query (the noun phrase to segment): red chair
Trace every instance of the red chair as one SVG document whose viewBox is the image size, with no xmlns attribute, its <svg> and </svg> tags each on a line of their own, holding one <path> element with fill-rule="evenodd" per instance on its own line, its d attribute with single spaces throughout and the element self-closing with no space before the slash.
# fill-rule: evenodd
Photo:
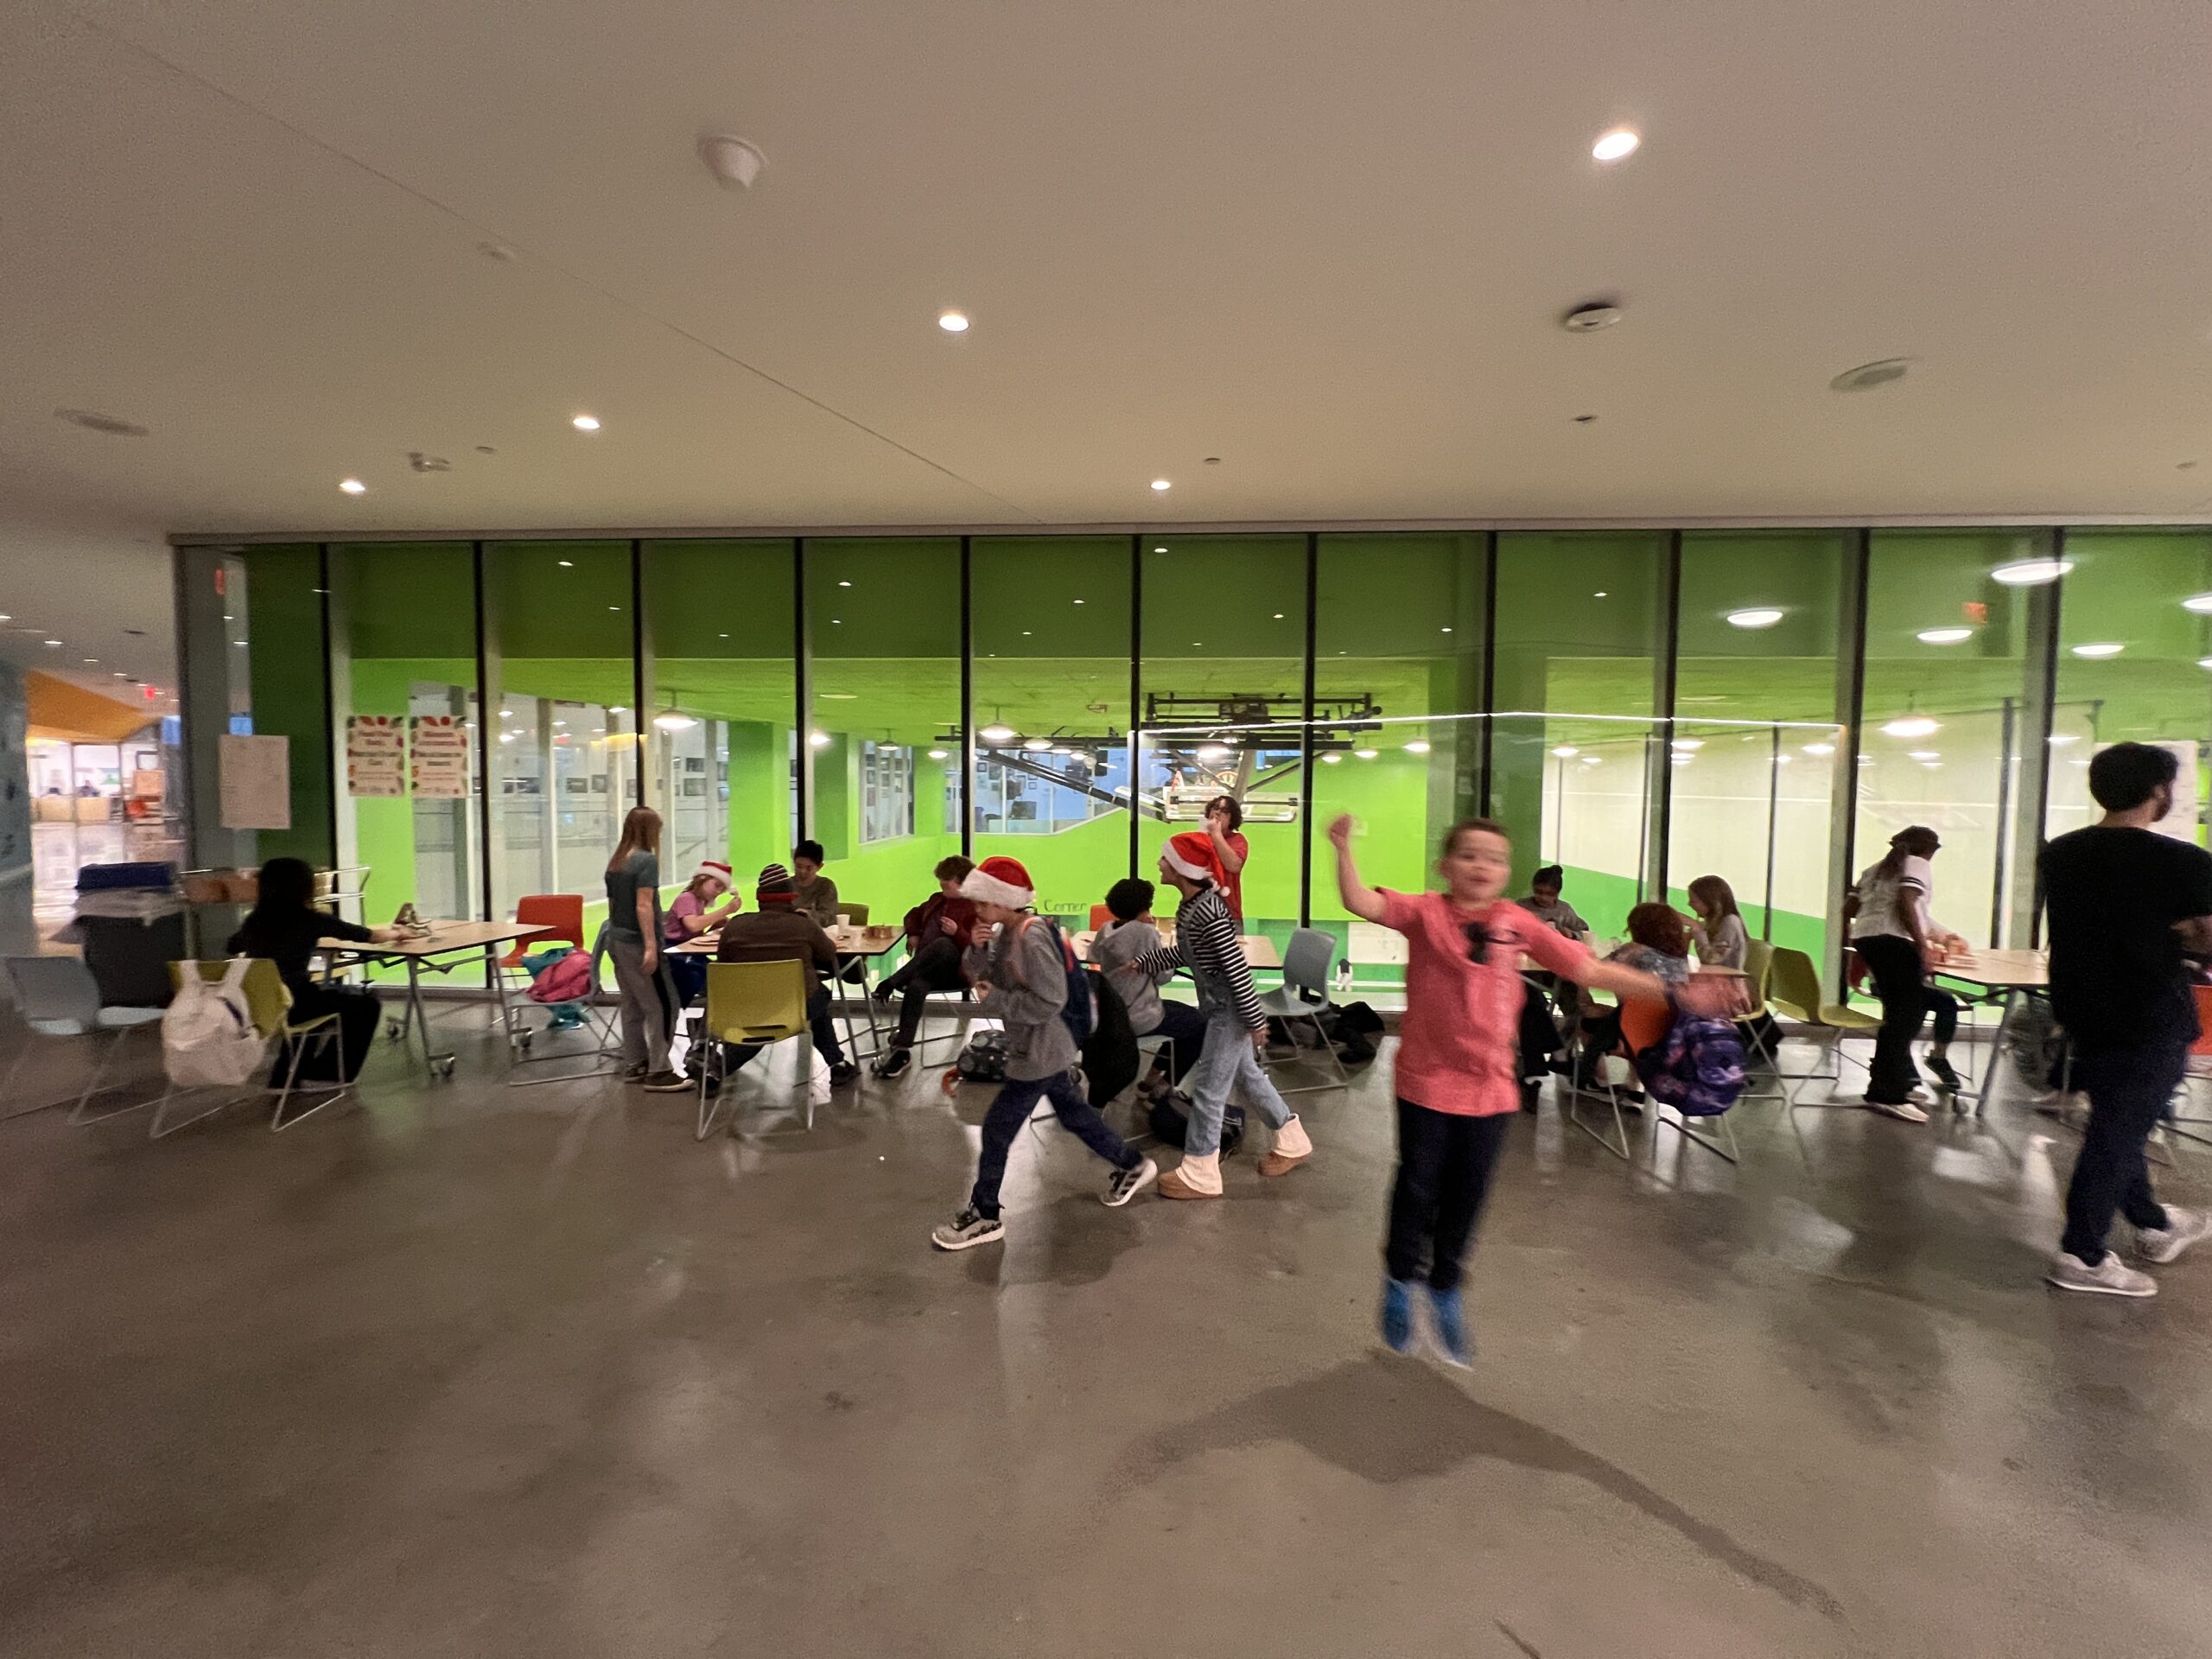
<svg viewBox="0 0 2212 1659">
<path fill-rule="evenodd" d="M 1110 910 L 1105 904 L 1095 904 L 1090 908 L 1090 931 L 1095 932 L 1103 930 L 1114 918 Z"/>
<path fill-rule="evenodd" d="M 566 942 L 579 949 L 588 948 L 584 932 L 582 895 L 573 894 L 524 895 L 517 902 L 515 919 L 518 925 L 533 926 L 542 930 L 516 941 L 507 954 L 497 959 L 495 969 L 500 979 L 495 989 L 502 991 L 512 982 L 517 989 L 527 987 L 522 967 L 523 957 L 552 943 Z M 520 1010 L 510 1009 L 508 1014 L 511 1038 L 514 1033 Z"/>
</svg>

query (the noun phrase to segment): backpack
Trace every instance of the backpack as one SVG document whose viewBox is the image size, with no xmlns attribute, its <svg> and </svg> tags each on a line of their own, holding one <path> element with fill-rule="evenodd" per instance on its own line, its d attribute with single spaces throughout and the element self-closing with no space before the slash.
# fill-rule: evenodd
<svg viewBox="0 0 2212 1659">
<path fill-rule="evenodd" d="M 956 1059 L 953 1075 L 965 1081 L 1004 1081 L 1007 1060 L 1004 1034 L 1001 1029 L 991 1028 L 976 1033 L 963 1048 Z"/>
<path fill-rule="evenodd" d="M 1103 1109 L 1136 1080 L 1140 1064 L 1135 1034 L 1119 993 L 1092 969 L 1084 973 L 1094 990 L 1097 1015 L 1095 1031 L 1080 1052 L 1090 1104 Z"/>
<path fill-rule="evenodd" d="M 1744 1049 L 1731 1023 L 1713 1018 L 1680 1013 L 1662 1041 L 1643 1051 L 1637 1058 L 1637 1069 L 1650 1097 L 1688 1117 L 1717 1116 L 1732 1108 L 1745 1084 Z"/>
<path fill-rule="evenodd" d="M 1066 995 L 1059 1015 L 1079 1050 L 1086 1046 L 1098 1025 L 1098 1013 L 1093 978 L 1077 957 L 1067 935 L 1048 918 L 1032 916 L 1022 922 L 1016 938 L 1032 925 L 1040 923 L 1051 931 L 1058 947 L 1066 978 Z"/>
<path fill-rule="evenodd" d="M 255 1030 L 243 983 L 251 959 L 238 957 L 228 963 L 220 982 L 209 982 L 194 968 L 189 969 L 163 1015 L 161 1027 L 165 1071 L 171 1084 L 179 1088 L 241 1086 L 251 1079 L 267 1052 L 268 1041 Z"/>
<path fill-rule="evenodd" d="M 527 990 L 530 999 L 542 1004 L 561 1004 L 585 1001 L 594 993 L 589 953 L 572 949 L 536 973 Z"/>
<path fill-rule="evenodd" d="M 1190 1120 L 1181 1103 L 1183 1097 L 1170 1091 L 1152 1101 L 1147 1109 L 1147 1128 L 1160 1141 L 1180 1148 L 1186 1145 Z M 1241 1143 L 1246 1128 L 1246 1114 L 1243 1106 L 1232 1103 L 1224 1107 L 1218 1154 L 1225 1159 L 1234 1154 Z"/>
</svg>

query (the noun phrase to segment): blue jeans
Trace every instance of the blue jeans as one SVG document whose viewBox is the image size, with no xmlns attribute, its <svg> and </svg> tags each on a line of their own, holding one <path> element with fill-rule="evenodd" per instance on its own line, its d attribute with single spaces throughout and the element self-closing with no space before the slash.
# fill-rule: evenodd
<svg viewBox="0 0 2212 1659">
<path fill-rule="evenodd" d="M 1248 1102 L 1274 1128 L 1281 1129 L 1293 1115 L 1260 1064 L 1250 1032 L 1231 1012 L 1210 1015 L 1200 1058 L 1185 1078 L 1184 1087 L 1194 1104 L 1185 1148 L 1188 1155 L 1207 1156 L 1219 1150 L 1224 1114 L 1233 1089 L 1241 1084 Z"/>
<path fill-rule="evenodd" d="M 983 1121 L 977 1173 L 970 1204 L 983 1217 L 995 1218 L 1008 1152 L 1040 1098 L 1048 1099 L 1063 1127 L 1077 1135 L 1090 1150 L 1119 1169 L 1134 1168 L 1141 1159 L 1088 1102 L 1069 1071 L 1047 1079 L 1006 1081 Z"/>
<path fill-rule="evenodd" d="M 2106 1237 L 2117 1210 L 2137 1229 L 2164 1230 L 2169 1218 L 2153 1195 L 2145 1151 L 2147 1135 L 2167 1113 L 2187 1065 L 2188 1042 L 2175 1040 L 2129 1050 L 2077 1051 L 2071 1068 L 2074 1084 L 2090 1097 L 2090 1116 L 2066 1196 L 2066 1224 L 2060 1249 L 2093 1268 L 2103 1258 Z"/>
</svg>

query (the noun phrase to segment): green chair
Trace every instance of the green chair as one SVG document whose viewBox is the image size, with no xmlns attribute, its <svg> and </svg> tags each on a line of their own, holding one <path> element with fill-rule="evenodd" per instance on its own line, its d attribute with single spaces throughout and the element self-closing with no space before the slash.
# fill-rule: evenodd
<svg viewBox="0 0 2212 1659">
<path fill-rule="evenodd" d="M 1881 1019 L 1845 1005 L 1825 1001 L 1817 969 L 1805 952 L 1779 947 L 1772 948 L 1764 1000 L 1780 1016 L 1797 1021 L 1813 1041 L 1825 1045 L 1834 1063 L 1834 1070 L 1804 1074 L 1782 1074 L 1793 1084 L 1788 1096 L 1792 1106 L 1796 1106 L 1803 1082 L 1817 1079 L 1840 1082 L 1843 1059 L 1850 1058 L 1840 1047 L 1845 1037 L 1872 1036 L 1880 1029 Z"/>
<path fill-rule="evenodd" d="M 795 959 L 760 962 L 711 962 L 707 964 L 705 1010 L 694 1040 L 693 1071 L 697 1078 L 698 1116 L 695 1139 L 703 1141 L 710 1132 L 719 1102 L 707 1091 L 709 1055 L 700 1053 L 700 1045 L 711 1044 L 769 1046 L 794 1038 L 806 1039 L 801 1083 L 806 1099 L 804 1123 L 810 1131 L 813 1124 L 813 1055 L 804 965 Z M 734 1134 L 737 1116 L 733 1105 L 731 1126 Z"/>
<path fill-rule="evenodd" d="M 1744 968 L 1749 1009 L 1742 1022 L 1750 1031 L 1749 1046 L 1753 1056 L 1766 1065 L 1777 1080 L 1774 1090 L 1747 1091 L 1745 1098 L 1787 1098 L 1779 1058 L 1779 1041 L 1769 1042 L 1763 1034 L 1765 1024 L 1775 1013 L 1769 998 L 1774 947 L 1762 940 L 1746 940 Z"/>
<path fill-rule="evenodd" d="M 301 1064 L 311 1043 L 335 1054 L 341 1039 L 339 1016 L 333 1013 L 296 1022 L 290 1015 L 292 999 L 273 960 L 256 959 L 250 963 L 242 982 L 253 1030 L 267 1042 L 281 1039 L 289 1046 L 291 1058 L 280 1085 L 273 1065 L 264 1087 L 276 1089 L 278 1096 L 270 1125 L 273 1132 L 292 1127 L 353 1090 L 350 1081 L 328 1089 L 315 1105 L 288 1119 L 284 1113 L 296 1085 Z M 245 1093 L 230 1095 L 178 1122 L 170 1122 L 167 1115 L 175 1100 L 200 1090 L 178 1088 L 172 1083 L 166 1087 L 149 1127 L 149 1139 L 162 1138 L 247 1097 Z M 170 963 L 172 989 L 181 986 L 186 972 L 196 969 L 206 981 L 220 982 L 230 964 L 225 960 Z"/>
</svg>

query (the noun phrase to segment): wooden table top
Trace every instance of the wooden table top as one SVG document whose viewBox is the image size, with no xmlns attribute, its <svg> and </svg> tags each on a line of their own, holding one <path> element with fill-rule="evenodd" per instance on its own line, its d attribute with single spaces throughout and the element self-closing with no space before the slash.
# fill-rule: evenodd
<svg viewBox="0 0 2212 1659">
<path fill-rule="evenodd" d="M 512 922 L 489 922 L 442 920 L 430 922 L 429 937 L 372 944 L 323 938 L 318 944 L 319 950 L 397 957 L 433 956 L 456 950 L 477 949 L 544 935 L 552 931 L 542 925 L 521 925 Z"/>
<path fill-rule="evenodd" d="M 1279 949 L 1274 940 L 1265 936 L 1246 935 L 1240 938 L 1248 966 L 1253 969 L 1281 969 L 1282 963 Z M 1086 931 L 1072 936 L 1072 943 L 1079 958 L 1088 962 L 1090 947 L 1096 937 L 1096 931 Z M 1175 940 L 1172 924 L 1158 924 L 1165 945 L 1172 946 Z"/>
<path fill-rule="evenodd" d="M 2047 989 L 2049 985 L 2048 954 L 2041 950 L 1979 950 L 1930 967 L 1930 975 L 1995 989 Z"/>
<path fill-rule="evenodd" d="M 893 927 L 888 938 L 869 939 L 864 928 L 850 927 L 825 929 L 841 957 L 874 959 L 888 955 L 903 943 L 903 931 Z M 718 931 L 667 949 L 671 954 L 715 956 L 719 949 L 720 935 Z"/>
</svg>

